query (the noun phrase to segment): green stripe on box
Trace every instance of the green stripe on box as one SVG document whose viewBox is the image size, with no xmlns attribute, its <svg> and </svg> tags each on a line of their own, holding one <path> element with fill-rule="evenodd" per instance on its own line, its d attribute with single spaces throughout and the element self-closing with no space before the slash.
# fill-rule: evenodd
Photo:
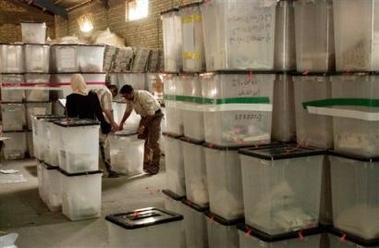
<svg viewBox="0 0 379 248">
<path fill-rule="evenodd" d="M 256 97 L 234 98 L 226 98 L 218 99 L 210 98 L 194 97 L 190 96 L 174 95 L 165 95 L 164 98 L 166 100 L 173 100 L 181 102 L 188 102 L 202 104 L 218 104 L 216 105 L 223 104 L 257 104 L 266 103 L 266 104 L 270 103 L 270 101 L 269 97 Z"/>
<path fill-rule="evenodd" d="M 353 106 L 374 107 L 379 107 L 379 99 L 356 98 L 331 98 L 329 99 L 317 100 L 313 101 L 303 102 L 302 105 L 305 110 L 308 106 L 319 107 L 342 106 Z"/>
</svg>

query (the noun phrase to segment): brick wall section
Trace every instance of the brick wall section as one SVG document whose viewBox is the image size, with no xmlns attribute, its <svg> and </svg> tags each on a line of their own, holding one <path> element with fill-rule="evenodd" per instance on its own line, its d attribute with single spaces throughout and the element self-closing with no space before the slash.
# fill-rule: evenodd
<svg viewBox="0 0 379 248">
<path fill-rule="evenodd" d="M 109 27 L 110 31 L 117 34 L 126 40 L 126 45 L 130 46 L 156 48 L 163 48 L 162 42 L 163 44 L 162 27 L 160 17 L 160 12 L 167 10 L 175 6 L 186 4 L 193 2 L 197 2 L 199 0 L 149 0 L 149 13 L 148 17 L 140 20 L 132 21 L 125 21 L 125 11 L 126 9 L 125 0 L 110 0 L 110 7 L 107 11 L 102 4 L 98 2 L 86 5 L 69 13 L 69 19 L 67 22 L 62 18 L 56 18 L 56 36 L 60 37 L 68 35 L 75 35 L 83 38 L 87 36 L 80 31 L 76 19 L 83 14 L 88 13 L 92 13 L 94 18 L 94 29 L 91 33 L 104 30 Z"/>
<path fill-rule="evenodd" d="M 15 42 L 19 42 L 22 40 L 21 31 L 20 21 L 24 20 L 29 21 L 46 22 L 48 28 L 47 31 L 47 36 L 54 38 L 55 36 L 55 32 L 54 17 L 37 9 L 31 7 L 17 2 L 17 1 L 4 0 L 0 0 L 0 42 L 11 43 Z"/>
<path fill-rule="evenodd" d="M 50 33 L 55 31 L 55 34 L 49 34 L 50 37 L 77 36 L 83 38 L 87 38 L 96 32 L 104 30 L 109 27 L 110 31 L 115 33 L 122 37 L 126 40 L 126 45 L 130 46 L 156 48 L 162 48 L 162 27 L 160 19 L 160 12 L 167 10 L 175 6 L 186 4 L 193 2 L 197 2 L 199 0 L 149 0 L 149 14 L 147 18 L 135 21 L 125 21 L 125 0 L 109 0 L 110 9 L 106 10 L 100 1 L 96 1 L 69 12 L 69 16 L 68 21 L 58 16 L 55 19 L 55 23 L 48 25 Z M 17 31 L 13 25 L 5 25 L 0 22 L 0 41 L 7 42 L 13 42 L 21 39 L 21 35 L 20 26 Z M 94 20 L 94 30 L 87 34 L 80 31 L 77 21 L 77 18 L 86 13 L 92 13 Z M 2 5 L 13 1 L 0 0 L 0 10 Z M 55 26 L 55 29 L 51 28 L 50 26 Z M 15 8 L 20 8 L 16 6 Z"/>
</svg>

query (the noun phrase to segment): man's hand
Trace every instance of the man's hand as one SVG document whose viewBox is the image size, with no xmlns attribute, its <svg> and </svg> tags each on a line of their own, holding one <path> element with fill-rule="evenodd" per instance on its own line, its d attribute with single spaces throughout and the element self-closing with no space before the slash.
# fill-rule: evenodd
<svg viewBox="0 0 379 248">
<path fill-rule="evenodd" d="M 123 128 L 124 123 L 121 122 L 118 126 L 118 130 L 120 131 L 124 129 Z"/>
<path fill-rule="evenodd" d="M 142 125 L 140 126 L 139 127 L 137 130 L 138 135 L 142 136 L 144 134 L 145 130 L 145 126 Z"/>
<path fill-rule="evenodd" d="M 112 126 L 113 131 L 118 131 L 119 129 L 119 125 L 116 125 L 118 124 L 114 122 L 113 121 Z"/>
</svg>

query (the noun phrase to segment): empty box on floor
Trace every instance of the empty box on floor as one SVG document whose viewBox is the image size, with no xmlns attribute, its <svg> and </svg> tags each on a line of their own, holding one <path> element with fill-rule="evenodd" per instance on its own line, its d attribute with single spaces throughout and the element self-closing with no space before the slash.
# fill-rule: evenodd
<svg viewBox="0 0 379 248">
<path fill-rule="evenodd" d="M 133 133 L 120 131 L 109 136 L 110 159 L 113 170 L 117 172 L 125 174 L 129 176 L 140 174 L 143 172 L 144 146 L 145 140 L 139 139 L 137 137 L 137 133 L 131 132 Z"/>
</svg>

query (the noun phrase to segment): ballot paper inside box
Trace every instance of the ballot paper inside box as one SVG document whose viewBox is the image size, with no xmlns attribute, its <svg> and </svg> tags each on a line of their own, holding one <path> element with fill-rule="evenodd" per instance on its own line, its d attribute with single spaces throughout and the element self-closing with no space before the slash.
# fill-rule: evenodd
<svg viewBox="0 0 379 248">
<path fill-rule="evenodd" d="M 99 162 L 99 156 L 98 158 L 99 150 L 98 146 L 99 138 L 99 122 L 89 119 L 63 119 L 61 120 L 54 121 L 54 124 L 59 126 L 59 163 L 59 167 L 69 173 L 75 173 L 98 170 Z"/>
<path fill-rule="evenodd" d="M 202 141 L 197 141 L 189 139 L 186 137 L 181 137 L 181 143 L 183 152 L 184 170 L 186 190 L 186 195 L 187 199 L 201 207 L 208 207 L 209 203 L 209 199 L 207 178 L 207 174 L 205 160 L 205 153 Z"/>
<path fill-rule="evenodd" d="M 78 173 L 69 173 L 61 169 L 60 170 L 61 193 L 62 199 L 62 213 L 72 221 L 94 218 L 101 217 L 101 187 L 102 171 L 90 171 Z"/>
<path fill-rule="evenodd" d="M 262 148 L 245 148 L 239 150 L 241 160 L 243 189 L 244 209 L 245 220 L 247 224 L 270 235 L 274 235 L 317 226 L 319 221 L 319 214 L 321 194 L 321 187 L 322 169 L 325 151 L 320 149 L 299 147 L 292 144 Z"/>
<path fill-rule="evenodd" d="M 163 133 L 164 139 L 165 137 L 164 143 L 165 149 L 165 159 L 166 177 L 167 189 L 179 196 L 182 197 L 186 195 L 185 178 L 184 166 L 184 162 L 182 146 L 180 138 L 181 136 L 171 134 L 167 133 Z"/>
<path fill-rule="evenodd" d="M 351 154 L 334 151 L 330 151 L 329 160 L 330 160 L 331 176 L 333 224 L 336 228 L 365 240 L 373 240 L 379 238 L 379 227 L 378 223 L 372 220 L 379 217 L 378 205 L 379 195 L 376 186 L 378 182 L 377 174 L 379 169 L 378 157 L 367 158 Z"/>
</svg>

